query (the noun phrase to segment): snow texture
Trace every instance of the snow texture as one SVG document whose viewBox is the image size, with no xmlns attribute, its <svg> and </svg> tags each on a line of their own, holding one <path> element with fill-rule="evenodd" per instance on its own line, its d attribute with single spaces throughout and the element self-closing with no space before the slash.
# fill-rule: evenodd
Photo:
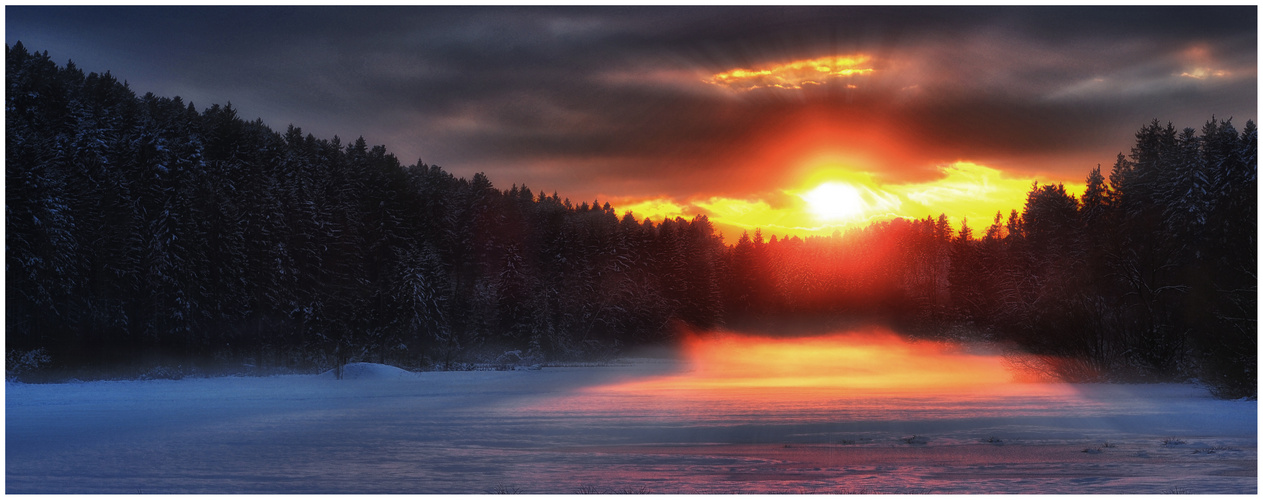
<svg viewBox="0 0 1263 500">
<path fill-rule="evenodd" d="M 672 363 L 647 361 L 620 366 L 489 372 L 409 372 L 370 363 L 347 366 L 347 380 L 334 380 L 332 374 L 50 384 L 6 383 L 6 493 L 574 493 L 578 492 L 731 493 L 1257 493 L 1257 402 L 1216 400 L 1195 385 L 1019 385 L 982 394 L 843 394 L 779 389 L 773 394 L 612 391 L 612 384 L 670 372 Z"/>
</svg>

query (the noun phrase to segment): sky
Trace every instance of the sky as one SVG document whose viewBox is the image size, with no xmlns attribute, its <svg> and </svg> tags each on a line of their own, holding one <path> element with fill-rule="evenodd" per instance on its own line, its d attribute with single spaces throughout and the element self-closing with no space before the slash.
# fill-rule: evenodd
<svg viewBox="0 0 1263 500">
<path fill-rule="evenodd" d="M 69 60 L 88 73 L 109 71 L 141 95 L 179 96 L 200 108 L 231 102 L 241 117 L 284 131 L 290 123 L 315 136 L 382 144 L 406 165 L 421 161 L 465 178 L 482 171 L 500 188 L 521 185 L 581 202 L 597 199 L 642 218 L 707 215 L 729 241 L 759 226 L 765 235 L 821 235 L 881 218 L 948 215 L 956 226 L 965 217 L 978 234 L 998 211 L 1019 210 L 1032 183 L 1063 183 L 1074 194 L 1097 163 L 1106 174 L 1119 152 L 1128 153 L 1137 130 L 1154 119 L 1183 128 L 1231 117 L 1238 129 L 1257 117 L 1257 6 L 1218 7 L 422 7 L 65 7 L 6 6 L 5 42 L 48 53 L 60 65 Z"/>
</svg>

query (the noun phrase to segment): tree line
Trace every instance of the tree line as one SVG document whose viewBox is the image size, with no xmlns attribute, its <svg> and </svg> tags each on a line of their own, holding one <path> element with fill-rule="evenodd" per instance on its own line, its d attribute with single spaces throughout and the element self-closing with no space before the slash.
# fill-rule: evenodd
<svg viewBox="0 0 1263 500">
<path fill-rule="evenodd" d="M 764 239 L 759 231 L 727 246 L 704 216 L 653 221 L 618 214 L 607 202 L 578 203 L 521 186 L 499 189 L 482 173 L 465 180 L 421 161 L 406 166 L 381 146 L 316 138 L 291 125 L 283 134 L 239 117 L 230 104 L 199 109 L 177 97 L 139 96 L 112 76 L 55 64 L 46 53 L 31 53 L 19 43 L 6 49 L 6 350 L 10 358 L 37 352 L 59 367 L 139 366 L 185 360 L 310 369 L 336 366 L 348 360 L 374 360 L 419 367 L 452 367 L 462 363 L 592 359 L 638 345 L 669 342 L 683 329 L 708 329 L 758 318 L 886 315 L 922 331 L 962 331 L 1078 362 L 1063 375 L 1160 379 L 1201 377 L 1230 395 L 1255 386 L 1255 128 L 1212 119 L 1198 132 L 1151 124 L 1142 128 L 1130 155 L 1120 155 L 1107 181 L 1097 168 L 1088 176 L 1088 191 L 1078 200 L 1059 186 L 1033 186 L 1025 206 L 974 235 L 967 223 L 954 232 L 946 217 L 887 221 L 828 237 Z"/>
<path fill-rule="evenodd" d="M 7 349 L 12 353 L 41 349 L 57 364 L 89 365 L 205 358 L 288 366 L 332 366 L 353 358 L 440 366 L 517 351 L 516 356 L 565 359 L 604 355 L 624 346 L 664 340 L 677 322 L 707 329 L 720 322 L 718 261 L 725 248 L 705 217 L 652 222 L 617 216 L 608 203 L 578 203 L 521 186 L 499 191 L 482 173 L 465 180 L 423 162 L 404 166 L 382 146 L 318 139 L 291 126 L 283 134 L 239 118 L 230 104 L 200 111 L 179 99 L 136 94 L 109 74 L 84 73 L 71 64 L 61 67 L 18 44 L 7 50 L 6 196 Z"/>
</svg>

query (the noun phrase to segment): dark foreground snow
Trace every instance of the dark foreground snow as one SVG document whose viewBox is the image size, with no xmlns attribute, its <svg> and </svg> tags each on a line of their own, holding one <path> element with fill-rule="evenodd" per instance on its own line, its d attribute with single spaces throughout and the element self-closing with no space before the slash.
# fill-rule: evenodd
<svg viewBox="0 0 1263 500">
<path fill-rule="evenodd" d="M 574 493 L 579 492 L 730 493 L 734 492 L 829 493 L 1257 493 L 1257 402 L 1219 401 L 1193 385 L 1016 385 L 968 394 L 851 394 L 782 388 L 768 393 L 611 390 L 608 385 L 670 369 L 664 362 L 643 362 L 605 368 L 549 368 L 534 371 L 409 373 L 375 365 L 352 366 L 345 381 L 326 375 L 80 383 L 6 386 L 6 493 Z"/>
</svg>

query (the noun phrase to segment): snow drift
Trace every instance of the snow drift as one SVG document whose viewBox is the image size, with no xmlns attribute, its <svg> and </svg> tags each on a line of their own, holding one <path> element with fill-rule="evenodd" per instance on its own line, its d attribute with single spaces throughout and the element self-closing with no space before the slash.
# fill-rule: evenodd
<svg viewBox="0 0 1263 500">
<path fill-rule="evenodd" d="M 382 364 L 361 362 L 357 363 L 349 363 L 343 367 L 343 380 L 382 380 L 415 379 L 417 374 L 400 368 Z M 321 374 L 320 377 L 327 379 L 336 379 L 335 370 L 330 370 Z"/>
</svg>

